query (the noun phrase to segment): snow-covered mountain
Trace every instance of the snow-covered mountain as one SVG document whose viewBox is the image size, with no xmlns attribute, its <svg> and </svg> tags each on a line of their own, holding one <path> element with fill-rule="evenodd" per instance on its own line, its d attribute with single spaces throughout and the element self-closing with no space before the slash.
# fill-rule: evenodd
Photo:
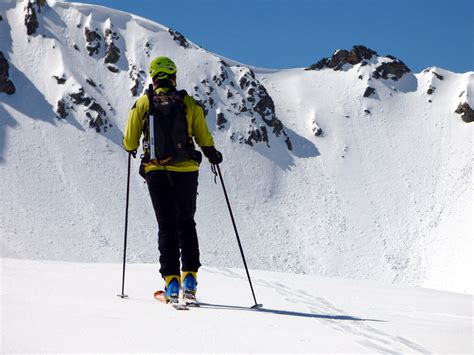
<svg viewBox="0 0 474 355">
<path fill-rule="evenodd" d="M 121 147 L 122 132 L 129 109 L 148 83 L 146 72 L 150 60 L 159 55 L 171 56 L 178 66 L 178 85 L 203 104 L 218 147 L 224 154 L 222 169 L 248 262 L 252 268 L 399 283 L 472 293 L 472 136 L 474 72 L 458 74 L 434 66 L 415 74 L 401 60 L 360 46 L 337 52 L 304 69 L 272 70 L 250 67 L 210 52 L 190 42 L 177 31 L 136 16 L 101 7 L 74 3 L 6 0 L 0 3 L 0 174 L 1 181 L 0 228 L 1 257 L 106 262 L 119 261 L 122 257 L 127 158 Z M 197 219 L 203 265 L 216 266 L 242 266 L 222 192 L 205 161 L 201 169 Z M 157 262 L 156 222 L 142 178 L 133 174 L 130 207 L 128 255 L 132 262 Z M 139 161 L 135 159 L 133 169 L 137 173 Z"/>
</svg>

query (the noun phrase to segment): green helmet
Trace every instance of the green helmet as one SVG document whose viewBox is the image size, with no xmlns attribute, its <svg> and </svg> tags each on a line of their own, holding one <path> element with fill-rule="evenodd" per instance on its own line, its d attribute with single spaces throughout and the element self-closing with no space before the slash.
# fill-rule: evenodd
<svg viewBox="0 0 474 355">
<path fill-rule="evenodd" d="M 149 67 L 149 73 L 152 79 L 156 76 L 159 79 L 164 79 L 169 75 L 176 74 L 177 70 L 175 63 L 171 59 L 167 57 L 162 56 L 154 59 L 151 63 Z"/>
</svg>

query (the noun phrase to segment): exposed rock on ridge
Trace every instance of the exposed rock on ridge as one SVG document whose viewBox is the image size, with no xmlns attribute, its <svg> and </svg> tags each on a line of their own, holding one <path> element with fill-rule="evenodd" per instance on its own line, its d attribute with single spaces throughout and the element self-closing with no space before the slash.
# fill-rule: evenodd
<svg viewBox="0 0 474 355">
<path fill-rule="evenodd" d="M 4 56 L 3 52 L 0 51 L 0 92 L 2 92 L 10 95 L 15 93 L 16 89 L 13 83 L 9 78 L 9 65 L 5 57 Z"/>
<path fill-rule="evenodd" d="M 323 58 L 319 61 L 305 70 L 320 70 L 326 68 L 330 68 L 336 70 L 342 70 L 342 68 L 345 64 L 349 64 L 353 65 L 361 63 L 365 59 L 371 59 L 373 55 L 377 55 L 376 52 L 364 46 L 360 45 L 355 45 L 351 51 L 345 50 L 344 49 L 336 51 L 331 58 Z"/>
<path fill-rule="evenodd" d="M 120 48 L 114 42 L 119 39 L 119 35 L 111 29 L 113 24 L 110 24 L 111 27 L 106 29 L 103 34 L 105 39 L 104 41 L 105 49 L 105 53 L 104 62 L 108 70 L 114 73 L 117 73 L 121 70 L 115 65 L 120 59 Z M 88 27 L 85 27 L 85 31 L 86 49 L 90 57 L 91 56 L 98 55 L 102 46 L 102 36 L 98 33 L 99 29 L 92 30 Z"/>
<path fill-rule="evenodd" d="M 251 105 L 251 109 L 259 115 L 267 126 L 272 128 L 272 132 L 276 137 L 285 136 L 285 141 L 289 150 L 292 150 L 292 145 L 290 140 L 284 129 L 282 122 L 276 117 L 274 102 L 264 86 L 255 78 L 255 75 L 251 69 L 245 68 L 239 82 L 240 87 L 246 94 L 245 99 Z M 253 145 L 252 140 L 256 143 L 260 142 L 264 142 L 269 145 L 267 129 L 264 125 L 254 127 L 247 132 L 248 137 L 244 140 L 246 144 Z M 240 112 L 244 112 L 248 110 L 244 101 L 241 103 Z M 252 123 L 256 123 L 255 119 L 252 119 Z M 249 113 L 253 116 L 253 111 Z"/>
<path fill-rule="evenodd" d="M 57 104 L 57 107 L 56 112 L 58 116 L 56 117 L 63 119 L 65 119 L 68 115 L 68 113 L 66 103 L 64 99 L 60 99 Z"/>
<path fill-rule="evenodd" d="M 379 55 L 373 50 L 361 45 L 355 45 L 352 50 L 337 50 L 331 58 L 322 58 L 321 60 L 307 68 L 304 70 L 320 70 L 329 68 L 338 71 L 342 71 L 346 65 L 352 65 L 360 64 L 363 66 L 369 64 L 368 60 L 372 60 L 374 56 L 379 58 Z M 396 81 L 400 79 L 406 74 L 412 71 L 400 60 L 390 55 L 386 56 L 391 60 L 379 63 L 372 73 L 372 77 L 376 79 L 382 78 L 386 80 L 389 79 Z"/>
<path fill-rule="evenodd" d="M 180 32 L 170 29 L 168 31 L 172 37 L 174 41 L 178 43 L 181 47 L 186 48 L 190 47 L 189 46 L 189 42 L 186 39 Z"/>
<path fill-rule="evenodd" d="M 474 111 L 467 102 L 463 102 L 465 103 L 460 103 L 455 111 L 455 113 L 459 114 L 464 122 L 469 123 L 474 121 Z"/>
<path fill-rule="evenodd" d="M 65 119 L 69 114 L 69 110 L 74 109 L 75 106 L 83 106 L 85 110 L 85 115 L 87 118 L 87 123 L 90 128 L 94 128 L 98 132 L 104 131 L 105 133 L 112 126 L 108 121 L 107 112 L 94 98 L 89 96 L 85 92 L 81 86 L 77 92 L 69 93 L 67 97 L 63 98 L 58 101 L 56 112 L 59 118 Z"/>
<path fill-rule="evenodd" d="M 25 9 L 25 16 L 24 21 L 27 31 L 27 35 L 32 35 L 36 33 L 36 31 L 39 27 L 39 23 L 37 13 L 41 13 L 41 7 L 47 6 L 46 0 L 28 0 Z M 36 5 L 36 11 L 33 5 Z"/>
<path fill-rule="evenodd" d="M 143 90 L 146 80 L 146 72 L 143 70 L 138 68 L 135 64 L 131 64 L 129 72 L 129 77 L 132 81 L 132 86 L 130 89 L 132 96 L 138 96 Z"/>
<path fill-rule="evenodd" d="M 27 31 L 27 35 L 32 35 L 35 33 L 39 26 L 39 24 L 36 11 L 33 7 L 33 3 L 29 1 L 28 0 L 27 6 L 25 9 L 25 17 L 24 21 Z"/>
<path fill-rule="evenodd" d="M 118 40 L 119 38 L 118 34 L 110 29 L 105 30 L 106 53 L 105 60 L 104 58 L 105 63 L 109 63 L 114 64 L 118 62 L 120 58 L 120 49 L 115 45 L 114 40 Z"/>
<path fill-rule="evenodd" d="M 228 129 L 233 130 L 230 134 L 230 139 L 235 142 L 248 144 L 252 146 L 259 143 L 263 143 L 270 147 L 270 136 L 283 137 L 288 149 L 292 151 L 292 143 L 284 128 L 283 124 L 276 116 L 274 102 L 264 86 L 260 83 L 251 69 L 240 65 L 230 66 L 222 60 L 218 60 L 218 72 L 212 75 L 212 80 L 202 79 L 199 85 L 194 86 L 194 99 L 202 106 L 206 116 L 215 114 L 216 122 L 216 127 L 220 130 Z M 219 106 L 223 100 L 226 104 L 224 108 Z M 250 120 L 247 124 L 241 125 L 246 120 Z M 235 120 L 236 126 L 232 125 Z"/>
<path fill-rule="evenodd" d="M 95 31 L 91 30 L 87 27 L 85 29 L 85 38 L 87 43 L 86 45 L 86 49 L 88 52 L 89 56 L 93 56 L 94 54 L 98 54 L 100 50 L 102 37 Z"/>
<path fill-rule="evenodd" d="M 375 79 L 381 78 L 386 80 L 391 79 L 396 81 L 402 78 L 403 76 L 411 71 L 402 61 L 392 56 L 387 56 L 394 61 L 390 62 L 385 62 L 376 67 L 372 75 Z"/>
<path fill-rule="evenodd" d="M 363 95 L 365 97 L 369 97 L 373 94 L 374 94 L 376 90 L 374 89 L 376 88 L 368 87 L 367 87 Z"/>
</svg>

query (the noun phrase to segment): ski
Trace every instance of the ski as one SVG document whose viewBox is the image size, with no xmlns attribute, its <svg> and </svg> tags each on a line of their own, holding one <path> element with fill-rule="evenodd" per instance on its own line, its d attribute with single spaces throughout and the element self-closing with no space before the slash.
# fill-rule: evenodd
<svg viewBox="0 0 474 355">
<path fill-rule="evenodd" d="M 165 292 L 163 290 L 159 290 L 154 293 L 154 298 L 161 303 L 170 305 L 172 307 L 177 310 L 189 310 L 187 304 L 180 303 L 178 298 L 174 299 L 170 302 L 166 302 L 165 296 Z"/>
</svg>

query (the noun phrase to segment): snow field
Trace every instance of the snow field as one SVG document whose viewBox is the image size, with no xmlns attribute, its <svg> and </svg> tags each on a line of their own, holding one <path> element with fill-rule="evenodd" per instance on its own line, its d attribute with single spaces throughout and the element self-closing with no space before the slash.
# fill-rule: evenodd
<svg viewBox="0 0 474 355">
<path fill-rule="evenodd" d="M 128 299 L 117 298 L 116 294 L 120 293 L 122 264 L 97 264 L 1 259 L 2 353 L 23 352 L 88 352 L 180 352 L 273 353 L 290 352 L 325 353 L 330 352 L 373 353 L 472 353 L 472 296 L 462 295 L 432 290 L 397 287 L 365 281 L 327 279 L 298 275 L 250 270 L 258 301 L 265 305 L 260 311 L 248 310 L 253 303 L 245 272 L 239 269 L 203 267 L 199 274 L 199 299 L 205 303 L 202 308 L 179 311 L 153 300 L 153 292 L 161 287 L 156 266 L 135 264 L 127 266 L 125 289 Z"/>
</svg>

